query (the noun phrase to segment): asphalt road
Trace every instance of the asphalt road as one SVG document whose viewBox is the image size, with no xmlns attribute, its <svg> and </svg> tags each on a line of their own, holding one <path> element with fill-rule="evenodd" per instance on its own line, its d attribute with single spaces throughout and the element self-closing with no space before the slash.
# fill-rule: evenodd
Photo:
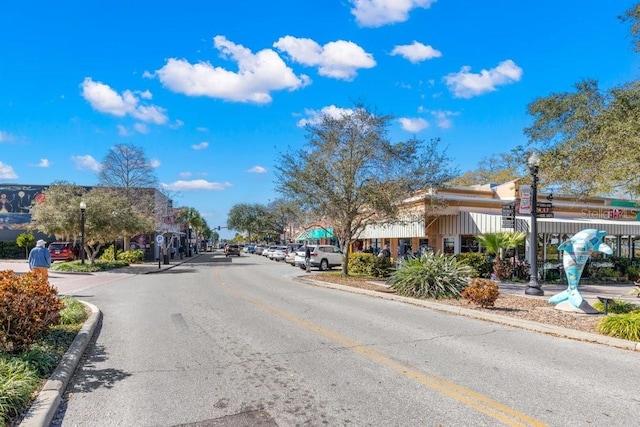
<svg viewBox="0 0 640 427">
<path fill-rule="evenodd" d="M 637 352 L 565 339 L 439 312 L 409 304 L 313 286 L 294 280 L 303 271 L 253 255 L 229 258 L 206 253 L 193 261 L 157 274 L 122 277 L 77 290 L 78 296 L 100 308 L 104 318 L 67 390 L 65 399 L 53 426 L 292 426 L 296 425 L 367 426 L 477 425 L 638 426 L 640 402 L 636 387 L 640 382 Z"/>
</svg>

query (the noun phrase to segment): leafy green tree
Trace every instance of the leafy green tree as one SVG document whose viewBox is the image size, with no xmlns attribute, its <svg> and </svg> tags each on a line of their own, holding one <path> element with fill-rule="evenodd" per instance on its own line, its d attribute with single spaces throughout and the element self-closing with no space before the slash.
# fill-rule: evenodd
<svg viewBox="0 0 640 427">
<path fill-rule="evenodd" d="M 23 232 L 17 237 L 16 242 L 17 246 L 25 249 L 25 257 L 28 257 L 29 250 L 35 246 L 35 239 L 33 234 L 29 232 Z"/>
<path fill-rule="evenodd" d="M 534 120 L 533 124 L 524 130 L 532 145 L 540 145 L 544 150 L 541 161 L 540 170 L 542 183 L 563 192 L 591 196 L 607 195 L 636 196 L 640 194 L 640 171 L 637 166 L 640 160 L 638 149 L 640 141 L 640 81 L 635 80 L 608 90 L 602 90 L 596 80 L 588 79 L 576 83 L 573 92 L 554 93 L 534 100 L 527 108 Z M 618 18 L 629 24 L 635 52 L 640 50 L 640 4 L 636 3 Z"/>
<path fill-rule="evenodd" d="M 387 138 L 387 130 L 394 117 L 376 114 L 361 104 L 357 104 L 353 109 L 336 117 L 327 114 L 323 115 L 319 123 L 307 125 L 307 143 L 302 149 L 286 151 L 277 163 L 277 189 L 284 197 L 321 218 L 330 219 L 344 254 L 341 274 L 348 275 L 348 247 L 371 221 L 392 221 L 398 218 L 399 204 L 419 190 L 441 186 L 456 174 L 449 165 L 449 159 L 439 148 L 439 139 L 435 139 L 426 144 L 414 138 L 405 141 L 393 143 Z"/>
<path fill-rule="evenodd" d="M 64 181 L 59 181 L 54 183 L 43 192 L 44 196 L 43 200 L 34 203 L 31 207 L 32 222 L 29 227 L 33 230 L 39 230 L 49 235 L 53 235 L 58 239 L 68 241 L 78 241 L 80 230 L 80 202 L 87 189 Z"/>
<path fill-rule="evenodd" d="M 97 187 L 88 191 L 84 188 L 74 185 L 58 183 L 49 187 L 44 193 L 44 201 L 35 203 L 31 208 L 32 218 L 32 228 L 54 236 L 59 239 L 76 242 L 80 240 L 81 228 L 80 201 L 86 202 L 85 220 L 85 242 L 84 249 L 90 263 L 94 261 L 96 255 L 104 245 L 112 242 L 122 235 L 133 235 L 149 231 L 153 228 L 153 224 L 148 217 L 137 212 L 127 200 L 119 194 L 107 188 Z"/>
<path fill-rule="evenodd" d="M 273 231 L 271 228 L 269 215 L 271 214 L 264 205 L 258 204 L 251 204 L 243 203 L 234 205 L 230 210 L 228 215 L 227 224 L 228 228 L 237 230 L 246 233 L 249 239 L 256 235 L 263 235 Z"/>
</svg>

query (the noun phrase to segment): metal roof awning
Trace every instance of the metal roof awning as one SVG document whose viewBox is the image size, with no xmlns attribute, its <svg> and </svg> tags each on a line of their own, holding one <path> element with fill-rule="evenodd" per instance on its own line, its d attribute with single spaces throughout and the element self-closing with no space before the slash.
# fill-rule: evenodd
<svg viewBox="0 0 640 427">
<path fill-rule="evenodd" d="M 297 236 L 295 240 L 297 241 L 314 240 L 318 240 L 324 238 L 330 239 L 334 237 L 333 230 L 332 226 L 327 228 L 312 228 L 301 233 Z"/>
<path fill-rule="evenodd" d="M 568 218 L 538 218 L 537 220 L 539 233 L 560 233 L 574 234 L 584 229 L 594 229 L 605 230 L 608 235 L 621 235 L 640 236 L 640 221 L 619 221 L 602 219 L 580 218 L 566 219 Z"/>
</svg>

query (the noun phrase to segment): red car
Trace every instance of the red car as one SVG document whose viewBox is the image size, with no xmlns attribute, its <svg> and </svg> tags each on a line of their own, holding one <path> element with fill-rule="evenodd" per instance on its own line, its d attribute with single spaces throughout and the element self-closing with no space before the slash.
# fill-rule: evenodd
<svg viewBox="0 0 640 427">
<path fill-rule="evenodd" d="M 71 242 L 53 242 L 49 244 L 48 249 L 51 257 L 51 261 L 71 261 L 77 259 L 77 252 Z"/>
</svg>

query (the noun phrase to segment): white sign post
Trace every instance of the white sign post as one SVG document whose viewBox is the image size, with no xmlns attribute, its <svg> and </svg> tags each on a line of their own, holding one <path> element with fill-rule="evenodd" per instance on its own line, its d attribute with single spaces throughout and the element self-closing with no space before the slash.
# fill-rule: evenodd
<svg viewBox="0 0 640 427">
<path fill-rule="evenodd" d="M 164 242 L 164 238 L 162 234 L 158 234 L 156 237 L 156 241 L 158 245 L 158 268 L 161 268 L 161 259 L 162 253 L 161 248 Z"/>
</svg>

